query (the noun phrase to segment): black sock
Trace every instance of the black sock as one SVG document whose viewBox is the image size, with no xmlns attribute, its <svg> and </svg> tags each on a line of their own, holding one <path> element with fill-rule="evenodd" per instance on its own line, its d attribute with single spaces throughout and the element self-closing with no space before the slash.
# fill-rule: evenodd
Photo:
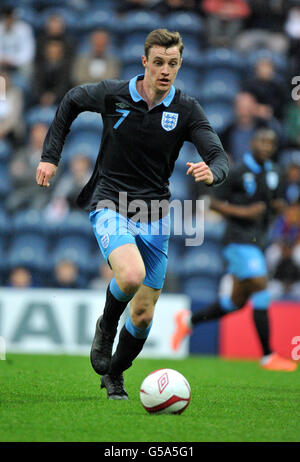
<svg viewBox="0 0 300 462">
<path fill-rule="evenodd" d="M 119 341 L 115 352 L 112 358 L 109 374 L 114 375 L 119 375 L 128 368 L 132 365 L 132 361 L 136 358 L 141 351 L 147 338 L 143 339 L 135 338 L 129 333 L 124 325 L 120 333 L 119 337 Z"/>
<path fill-rule="evenodd" d="M 119 320 L 126 307 L 128 302 L 119 301 L 113 296 L 108 285 L 106 295 L 106 300 L 102 318 L 101 322 L 101 326 L 105 331 L 114 333 L 115 335 Z"/>
<path fill-rule="evenodd" d="M 253 309 L 253 317 L 255 325 L 260 341 L 263 351 L 263 355 L 265 356 L 271 354 L 270 344 L 269 342 L 270 338 L 269 333 L 269 325 L 268 310 L 264 309 Z"/>
<path fill-rule="evenodd" d="M 191 317 L 191 322 L 192 326 L 205 321 L 213 320 L 221 318 L 226 313 L 222 308 L 219 302 L 220 301 L 218 301 L 211 305 L 210 305 L 202 310 L 199 310 L 193 313 Z M 192 308 L 193 310 L 193 306 L 192 304 Z"/>
</svg>

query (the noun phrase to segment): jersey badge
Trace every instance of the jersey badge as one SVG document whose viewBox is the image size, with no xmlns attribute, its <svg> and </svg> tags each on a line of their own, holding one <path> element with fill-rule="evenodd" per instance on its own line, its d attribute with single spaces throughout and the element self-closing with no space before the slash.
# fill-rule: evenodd
<svg viewBox="0 0 300 462">
<path fill-rule="evenodd" d="M 255 177 L 252 173 L 248 172 L 243 175 L 243 182 L 244 188 L 248 195 L 253 196 L 256 190 L 257 186 L 256 182 Z"/>
<path fill-rule="evenodd" d="M 179 114 L 177 113 L 167 112 L 165 111 L 162 113 L 161 124 L 164 129 L 164 130 L 169 131 L 174 130 L 177 125 Z"/>
<path fill-rule="evenodd" d="M 279 177 L 277 172 L 273 171 L 270 171 L 266 173 L 266 181 L 267 185 L 271 190 L 275 190 L 277 188 L 279 181 Z"/>
</svg>

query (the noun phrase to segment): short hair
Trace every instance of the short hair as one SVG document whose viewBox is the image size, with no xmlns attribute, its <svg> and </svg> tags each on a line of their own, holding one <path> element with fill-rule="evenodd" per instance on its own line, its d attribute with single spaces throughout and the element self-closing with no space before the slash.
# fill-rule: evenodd
<svg viewBox="0 0 300 462">
<path fill-rule="evenodd" d="M 252 137 L 252 140 L 255 141 L 262 138 L 271 138 L 275 144 L 277 141 L 277 137 L 276 133 L 273 129 L 266 127 L 261 127 L 255 131 Z"/>
<path fill-rule="evenodd" d="M 183 42 L 180 34 L 176 31 L 170 31 L 166 29 L 156 29 L 149 33 L 145 40 L 144 49 L 146 58 L 148 58 L 150 49 L 155 45 L 164 47 L 169 48 L 177 45 L 181 56 L 184 48 Z"/>
</svg>

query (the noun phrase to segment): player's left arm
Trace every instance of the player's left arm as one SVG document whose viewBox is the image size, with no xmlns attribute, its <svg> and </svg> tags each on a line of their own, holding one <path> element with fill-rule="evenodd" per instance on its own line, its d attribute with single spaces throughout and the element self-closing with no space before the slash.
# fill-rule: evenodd
<svg viewBox="0 0 300 462">
<path fill-rule="evenodd" d="M 187 141 L 191 141 L 196 147 L 203 161 L 196 163 L 187 163 L 188 169 L 186 174 L 192 174 L 197 182 L 202 181 L 206 184 L 215 186 L 223 183 L 227 178 L 229 171 L 229 164 L 227 155 L 217 134 L 213 129 L 208 121 L 200 104 L 195 100 L 193 100 L 193 106 L 190 117 L 188 122 Z"/>
</svg>

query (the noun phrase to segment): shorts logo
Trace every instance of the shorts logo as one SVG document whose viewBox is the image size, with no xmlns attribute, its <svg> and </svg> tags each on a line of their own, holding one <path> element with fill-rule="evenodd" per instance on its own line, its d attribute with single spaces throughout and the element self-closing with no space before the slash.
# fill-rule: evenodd
<svg viewBox="0 0 300 462">
<path fill-rule="evenodd" d="M 168 375 L 169 374 L 165 373 L 158 379 L 158 386 L 160 394 L 162 393 L 165 388 L 166 388 L 169 383 Z"/>
<path fill-rule="evenodd" d="M 101 238 L 101 243 L 103 247 L 104 248 L 106 249 L 108 247 L 109 243 L 109 236 L 110 235 L 106 234 Z"/>
<path fill-rule="evenodd" d="M 169 131 L 174 130 L 177 125 L 179 114 L 177 113 L 167 112 L 165 110 L 162 114 L 161 124 L 164 129 L 164 130 Z"/>
</svg>

